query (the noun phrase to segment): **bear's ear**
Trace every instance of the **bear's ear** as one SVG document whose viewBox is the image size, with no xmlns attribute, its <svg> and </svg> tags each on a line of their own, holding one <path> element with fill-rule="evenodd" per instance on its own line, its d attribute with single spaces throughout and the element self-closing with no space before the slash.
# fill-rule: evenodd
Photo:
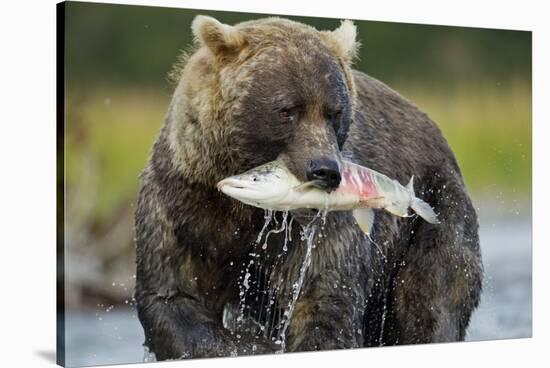
<svg viewBox="0 0 550 368">
<path fill-rule="evenodd" d="M 357 33 L 356 27 L 352 21 L 348 20 L 344 20 L 338 28 L 333 31 L 325 31 L 321 32 L 325 40 L 334 51 L 348 63 L 351 63 L 357 55 L 360 44 L 356 39 Z"/>
<path fill-rule="evenodd" d="M 208 47 L 215 55 L 238 52 L 246 43 L 246 40 L 242 33 L 234 27 L 229 25 L 220 23 L 218 20 L 208 16 L 199 15 L 194 18 L 191 27 L 195 39 L 200 45 Z"/>
</svg>

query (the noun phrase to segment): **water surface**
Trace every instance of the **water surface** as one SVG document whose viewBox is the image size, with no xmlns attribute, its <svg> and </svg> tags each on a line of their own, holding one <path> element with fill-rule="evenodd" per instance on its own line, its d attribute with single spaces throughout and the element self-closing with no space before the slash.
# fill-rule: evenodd
<svg viewBox="0 0 550 368">
<path fill-rule="evenodd" d="M 480 307 L 473 315 L 466 339 L 470 341 L 511 338 L 532 337 L 532 298 L 531 275 L 532 266 L 531 257 L 531 219 L 510 217 L 506 219 L 481 221 L 485 225 L 480 228 L 480 233 L 485 273 L 484 290 Z M 67 366 L 78 366 L 132 363 L 142 362 L 144 358 L 144 350 L 142 346 L 144 335 L 135 310 L 126 306 L 122 307 L 104 308 L 86 312 L 68 312 L 66 316 L 66 358 Z"/>
</svg>

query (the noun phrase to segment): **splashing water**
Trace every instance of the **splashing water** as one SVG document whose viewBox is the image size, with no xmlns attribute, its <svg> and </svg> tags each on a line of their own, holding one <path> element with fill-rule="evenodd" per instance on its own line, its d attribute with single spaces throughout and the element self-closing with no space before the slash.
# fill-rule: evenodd
<svg viewBox="0 0 550 368">
<path fill-rule="evenodd" d="M 241 269 L 241 275 L 239 278 L 240 282 L 239 283 L 239 315 L 237 318 L 237 322 L 239 326 L 242 326 L 242 322 L 244 321 L 245 317 L 246 299 L 248 290 L 250 289 L 249 279 L 251 275 L 250 270 L 251 266 L 255 264 L 254 257 L 256 257 L 256 253 L 249 253 L 249 255 L 254 258 L 250 260 L 243 271 Z"/>
<path fill-rule="evenodd" d="M 387 258 L 379 244 L 375 242 L 371 236 L 367 234 L 365 234 L 365 236 L 369 241 L 371 243 L 376 247 L 378 251 L 382 258 L 383 258 L 384 262 L 387 262 Z"/>
<path fill-rule="evenodd" d="M 262 265 L 258 264 L 256 267 L 256 301 L 259 302 L 259 311 L 258 320 L 261 320 L 262 313 L 265 311 L 266 323 L 269 324 L 269 319 L 274 316 L 270 315 L 272 307 L 275 303 L 276 294 L 271 292 L 268 298 L 268 304 L 263 304 L 267 301 L 265 300 L 271 285 L 270 275 L 273 268 L 277 264 L 280 259 L 281 254 L 279 254 L 276 260 L 269 265 L 268 264 L 271 257 L 269 254 L 265 260 L 266 264 Z M 292 227 L 294 220 L 292 216 L 288 222 L 288 211 L 283 212 L 282 227 L 285 236 L 282 248 L 283 253 L 288 252 L 288 243 L 292 241 Z M 270 234 L 280 232 L 280 228 L 279 230 L 272 232 L 271 231 L 266 235 L 266 239 L 262 248 L 263 250 L 267 249 L 267 240 Z M 269 325 L 261 325 L 261 330 L 265 338 L 265 336 L 269 329 Z M 260 273 L 263 273 L 263 283 L 260 285 Z M 261 294 L 261 301 L 257 296 Z M 275 225 L 278 225 L 277 220 Z"/>
<path fill-rule="evenodd" d="M 379 346 L 384 346 L 383 339 L 384 332 L 386 319 L 387 315 L 387 296 L 388 298 L 387 292 L 384 292 L 383 301 L 383 306 L 381 319 L 379 339 Z M 388 260 L 380 245 L 374 241 L 374 239 L 369 235 L 365 233 L 365 236 L 377 249 L 384 262 L 387 264 Z M 378 282 L 380 282 L 380 278 L 378 278 Z"/>
<path fill-rule="evenodd" d="M 271 210 L 266 210 L 264 214 L 264 224 L 254 244 L 253 251 L 249 254 L 252 258 L 241 273 L 239 280 L 239 315 L 237 319 L 238 326 L 241 327 L 245 319 L 246 300 L 251 286 L 249 280 L 251 276 L 250 268 L 254 265 L 255 269 L 256 294 L 260 293 L 259 277 L 258 277 L 263 267 L 259 262 L 260 255 L 256 252 L 258 246 L 262 240 L 265 231 L 273 220 L 278 227 L 279 223 L 275 212 Z M 285 238 L 283 246 L 283 250 L 287 250 L 287 244 L 290 238 L 289 229 L 291 232 L 292 218 L 289 225 L 288 219 L 289 211 L 283 211 L 281 224 L 280 228 L 269 230 L 265 236 L 262 248 L 263 250 L 267 249 L 268 240 L 270 235 L 285 232 Z M 250 317 L 251 311 L 249 307 L 247 314 L 247 318 Z M 263 307 L 263 300 L 261 304 Z"/>
<path fill-rule="evenodd" d="M 270 235 L 280 233 L 284 230 L 286 235 L 287 227 L 288 211 L 284 211 L 283 213 L 283 217 L 281 227 L 277 229 L 270 230 L 266 235 L 264 243 L 262 247 L 263 250 L 267 249 L 267 243 Z M 275 215 L 274 219 L 275 218 L 276 225 L 278 225 L 278 222 Z M 286 246 L 286 238 L 285 241 L 285 245 L 283 246 Z"/>
<path fill-rule="evenodd" d="M 383 338 L 384 334 L 385 323 L 387 314 L 387 293 L 384 293 L 383 302 L 383 311 L 381 319 L 380 331 L 379 338 L 379 345 L 380 347 L 384 346 Z"/>
<path fill-rule="evenodd" d="M 240 327 L 244 319 L 244 311 L 246 307 L 246 302 L 247 292 L 250 287 L 248 280 L 250 277 L 250 269 L 254 262 L 254 258 L 257 258 L 257 254 L 255 252 L 257 247 L 261 241 L 262 238 L 265 231 L 274 218 L 274 210 L 265 210 L 264 215 L 264 224 L 258 235 L 258 236 L 254 244 L 253 251 L 248 255 L 253 257 L 246 266 L 245 269 L 241 270 L 241 275 L 239 278 L 239 305 L 238 307 L 239 311 L 239 315 L 237 318 L 237 323 Z"/>
<path fill-rule="evenodd" d="M 248 254 L 252 257 L 248 263 L 243 265 L 239 279 L 239 298 L 238 315 L 236 321 L 236 328 L 242 328 L 246 319 L 250 317 L 251 308 L 247 308 L 246 302 L 248 295 L 252 290 L 256 289 L 256 297 L 260 307 L 259 315 L 255 317 L 260 320 L 261 314 L 265 312 L 265 324 L 260 325 L 260 330 L 264 337 L 268 338 L 281 346 L 280 352 L 284 352 L 286 345 L 286 334 L 305 280 L 306 273 L 311 262 L 313 248 L 315 248 L 314 238 L 318 228 L 316 221 L 321 218 L 322 222 L 321 226 L 324 230 L 328 209 L 318 212 L 309 223 L 300 229 L 301 241 L 306 243 L 306 252 L 300 268 L 298 278 L 292 285 L 292 295 L 285 309 L 277 307 L 277 301 L 280 290 L 280 285 L 272 290 L 270 272 L 282 260 L 281 256 L 288 251 L 288 246 L 292 239 L 292 227 L 295 217 L 289 216 L 289 211 L 283 211 L 280 221 L 274 211 L 266 210 L 264 216 L 265 222 L 256 240 L 252 252 Z M 261 248 L 265 250 L 270 236 L 284 232 L 284 240 L 281 254 L 277 255 L 270 267 L 259 260 L 260 255 L 257 251 L 258 244 L 263 244 Z M 264 285 L 260 286 L 260 272 L 264 275 L 263 281 Z M 267 231 L 269 226 L 274 221 L 276 228 Z M 255 267 L 254 273 L 257 277 L 252 277 L 251 268 Z M 254 282 L 256 287 L 251 289 Z M 258 298 L 261 293 L 261 302 Z"/>
<path fill-rule="evenodd" d="M 262 238 L 264 232 L 273 218 L 273 210 L 265 210 L 264 215 L 264 219 L 265 221 L 263 226 L 257 238 L 255 243 L 256 245 L 259 244 Z"/>
<path fill-rule="evenodd" d="M 294 217 L 292 217 L 290 221 L 286 227 L 285 232 L 285 238 L 282 250 L 285 252 L 289 251 L 287 245 L 289 241 L 292 241 L 292 226 L 294 219 Z"/>
<path fill-rule="evenodd" d="M 290 323 L 296 304 L 302 288 L 307 270 L 311 262 L 311 258 L 313 246 L 313 240 L 318 226 L 313 223 L 320 217 L 323 216 L 323 225 L 326 221 L 326 211 L 319 211 L 310 223 L 302 227 L 301 236 L 301 240 L 305 240 L 307 245 L 305 257 L 301 266 L 298 281 L 293 284 L 293 290 L 292 297 L 283 315 L 284 319 L 281 323 L 282 327 L 279 334 L 278 339 L 274 342 L 281 345 L 281 349 L 280 352 L 284 352 L 286 347 L 286 332 Z"/>
<path fill-rule="evenodd" d="M 150 350 L 147 345 L 143 345 L 144 349 L 144 353 L 143 360 L 144 363 L 154 362 L 158 361 L 156 359 L 155 353 L 150 351 Z"/>
</svg>

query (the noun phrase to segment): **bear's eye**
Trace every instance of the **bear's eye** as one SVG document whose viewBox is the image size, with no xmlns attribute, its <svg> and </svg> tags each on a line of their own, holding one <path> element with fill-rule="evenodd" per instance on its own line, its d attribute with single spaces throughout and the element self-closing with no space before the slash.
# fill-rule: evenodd
<svg viewBox="0 0 550 368">
<path fill-rule="evenodd" d="M 287 123 L 291 123 L 296 121 L 298 113 L 297 108 L 284 108 L 280 110 L 279 111 L 279 117 L 282 122 Z"/>
<path fill-rule="evenodd" d="M 340 110 L 336 111 L 334 111 L 328 112 L 326 113 L 328 120 L 332 121 L 330 122 L 335 122 L 339 120 L 342 114 L 342 111 Z"/>
<path fill-rule="evenodd" d="M 335 133 L 338 134 L 340 127 L 342 114 L 342 110 L 338 109 L 339 110 L 333 110 L 326 113 L 327 122 L 331 125 L 334 130 Z"/>
</svg>

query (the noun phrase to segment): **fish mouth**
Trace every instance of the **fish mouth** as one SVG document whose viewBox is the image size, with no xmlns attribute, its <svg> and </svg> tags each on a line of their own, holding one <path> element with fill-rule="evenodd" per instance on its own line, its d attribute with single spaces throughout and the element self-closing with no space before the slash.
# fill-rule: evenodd
<svg viewBox="0 0 550 368">
<path fill-rule="evenodd" d="M 226 178 L 217 183 L 217 189 L 222 192 L 224 188 L 227 187 L 235 189 L 253 189 L 253 185 L 252 187 L 247 181 L 240 180 L 235 178 Z"/>
<path fill-rule="evenodd" d="M 227 178 L 220 181 L 217 185 L 217 189 L 223 193 L 231 197 L 241 201 L 247 204 L 253 203 L 257 205 L 257 202 L 263 202 L 268 196 L 262 188 L 246 180 L 242 180 L 237 178 Z"/>
<path fill-rule="evenodd" d="M 280 202 L 282 201 L 287 194 L 289 189 L 283 185 L 271 185 L 265 182 L 258 182 L 242 179 L 238 177 L 229 177 L 218 182 L 216 186 L 218 190 L 226 195 L 249 205 L 262 208 L 271 209 L 279 209 Z"/>
</svg>

